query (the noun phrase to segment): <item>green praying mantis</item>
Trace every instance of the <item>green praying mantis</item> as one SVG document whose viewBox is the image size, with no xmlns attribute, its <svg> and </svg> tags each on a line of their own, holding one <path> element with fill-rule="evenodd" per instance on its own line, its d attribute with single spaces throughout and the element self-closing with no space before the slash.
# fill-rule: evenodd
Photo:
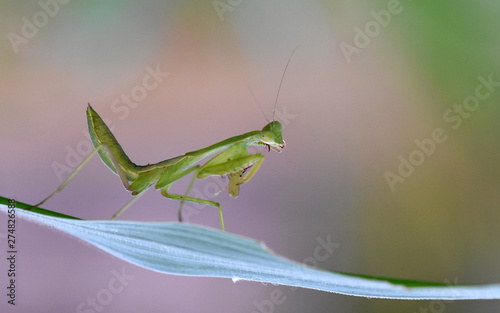
<svg viewBox="0 0 500 313">
<path fill-rule="evenodd" d="M 240 186 L 249 181 L 256 173 L 264 160 L 264 155 L 260 153 L 249 154 L 247 148 L 251 146 L 261 146 L 280 152 L 285 148 L 285 142 L 282 138 L 282 124 L 275 120 L 275 115 L 278 98 L 285 74 L 295 49 L 287 63 L 281 79 L 274 105 L 273 120 L 260 130 L 248 132 L 238 136 L 231 137 L 202 149 L 197 150 L 153 164 L 143 165 L 136 165 L 128 157 L 108 127 L 94 109 L 89 104 L 86 112 L 90 138 L 95 148 L 63 183 L 50 195 L 32 208 L 38 207 L 62 189 L 90 159 L 93 155 L 98 154 L 105 165 L 120 178 L 123 185 L 135 197 L 110 218 L 116 218 L 135 202 L 144 191 L 154 184 L 155 189 L 159 189 L 164 197 L 180 201 L 178 212 L 178 219 L 182 223 L 182 208 L 185 201 L 216 207 L 219 211 L 221 230 L 225 230 L 221 205 L 217 202 L 188 196 L 195 179 L 201 179 L 211 176 L 229 176 L 228 192 L 231 197 L 236 198 L 240 191 Z M 194 174 L 184 195 L 168 192 L 172 184 L 190 173 Z M 197 163 L 212 155 L 216 155 L 201 165 Z"/>
</svg>

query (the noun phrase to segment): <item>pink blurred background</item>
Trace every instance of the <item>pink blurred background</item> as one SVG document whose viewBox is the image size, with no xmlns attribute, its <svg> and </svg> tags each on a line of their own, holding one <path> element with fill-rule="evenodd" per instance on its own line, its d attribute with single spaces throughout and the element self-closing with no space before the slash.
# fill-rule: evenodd
<svg viewBox="0 0 500 313">
<path fill-rule="evenodd" d="M 261 111 L 270 119 L 281 75 L 292 50 L 298 46 L 284 80 L 276 109 L 281 113 L 287 147 L 281 154 L 265 151 L 266 160 L 255 177 L 243 186 L 239 197 L 231 200 L 225 191 L 215 199 L 222 204 L 227 231 L 261 240 L 276 253 L 300 262 L 313 256 L 319 237 L 339 245 L 326 260 L 317 261 L 321 268 L 374 275 L 437 281 L 458 279 L 459 283 L 498 283 L 498 203 L 498 139 L 490 144 L 477 138 L 494 132 L 496 114 L 493 99 L 454 133 L 440 118 L 443 111 L 475 90 L 477 76 L 491 73 L 479 69 L 464 77 L 463 94 L 440 90 L 437 75 L 431 76 L 412 54 L 400 25 L 411 24 L 419 8 L 401 12 L 370 44 L 348 62 L 339 45 L 343 42 L 353 42 L 353 28 L 373 19 L 369 11 L 387 8 L 387 3 L 360 4 L 313 1 L 274 2 L 258 1 L 225 4 L 227 12 L 210 1 L 88 2 L 68 2 L 45 1 L 54 14 L 43 21 L 41 3 L 1 3 L 0 81 L 1 195 L 34 204 L 53 191 L 70 172 L 55 173 L 54 166 L 68 166 L 67 152 L 85 150 L 88 141 L 85 111 L 88 102 L 115 126 L 113 132 L 131 159 L 138 164 L 161 161 L 249 131 L 261 129 L 267 122 Z M 364 299 L 308 290 L 221 279 L 184 277 L 158 274 L 124 262 L 78 240 L 18 218 L 18 306 L 7 306 L 5 297 L 0 297 L 1 312 L 98 312 L 86 304 L 88 299 L 106 293 L 115 271 L 129 274 L 134 278 L 102 306 L 104 312 L 257 312 L 276 288 L 283 292 L 284 302 L 267 309 L 277 312 L 384 310 L 388 312 L 414 311 L 434 305 L 429 301 L 414 302 Z M 93 159 L 62 192 L 45 204 L 45 208 L 86 219 L 107 219 L 131 198 L 118 179 L 97 159 Z M 407 157 L 416 147 L 413 140 L 428 138 L 435 127 L 445 128 L 448 139 L 392 193 L 383 175 L 385 171 L 397 172 L 399 154 Z M 151 190 L 120 218 L 145 221 L 175 221 L 178 204 Z M 190 217 L 189 222 L 219 228 L 218 212 L 211 207 L 196 206 L 200 214 Z M 38 15 L 41 28 L 26 42 L 12 45 L 12 33 L 20 35 L 26 18 L 31 21 Z M 155 87 L 141 95 L 140 91 L 149 68 L 166 73 Z M 449 311 L 496 307 L 494 302 L 445 303 Z M 196 182 L 195 189 L 211 194 L 216 177 Z M 0 262 L 0 283 L 5 286 L 7 263 L 4 256 Z M 136 107 L 127 106 L 122 97 L 135 93 Z M 174 185 L 174 191 L 184 192 L 188 179 Z M 1 214 L 0 230 L 5 230 L 6 216 Z M 0 251 L 5 252 L 5 237 L 0 237 Z"/>
</svg>

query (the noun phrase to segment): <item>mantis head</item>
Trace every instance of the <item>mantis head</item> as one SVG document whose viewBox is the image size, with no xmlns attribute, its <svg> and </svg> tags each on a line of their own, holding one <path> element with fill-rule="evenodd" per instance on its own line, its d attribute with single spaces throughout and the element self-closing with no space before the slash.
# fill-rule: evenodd
<svg viewBox="0 0 500 313">
<path fill-rule="evenodd" d="M 279 152 L 286 147 L 286 143 L 282 138 L 282 126 L 280 122 L 276 121 L 272 121 L 263 128 L 260 133 L 260 143 L 267 146 L 269 150 L 272 149 Z"/>
</svg>

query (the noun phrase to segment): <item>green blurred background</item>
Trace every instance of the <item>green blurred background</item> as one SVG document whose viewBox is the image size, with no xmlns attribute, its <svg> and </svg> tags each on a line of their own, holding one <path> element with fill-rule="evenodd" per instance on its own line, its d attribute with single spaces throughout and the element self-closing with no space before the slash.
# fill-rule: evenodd
<svg viewBox="0 0 500 313">
<path fill-rule="evenodd" d="M 223 206 L 227 230 L 264 241 L 272 250 L 291 259 L 329 269 L 380 276 L 473 284 L 499 283 L 499 184 L 500 85 L 483 87 L 482 78 L 500 83 L 498 34 L 500 5 L 492 1 L 228 1 L 40 1 L 0 2 L 0 77 L 1 195 L 34 204 L 55 189 L 76 161 L 88 152 L 85 111 L 88 102 L 115 127 L 113 132 L 133 161 L 144 164 L 170 158 L 238 134 L 262 128 L 271 114 L 281 75 L 292 50 L 298 46 L 285 77 L 278 102 L 278 117 L 283 123 L 287 148 L 280 154 L 263 152 L 267 159 L 253 180 L 243 186 L 239 198 L 233 201 L 225 192 L 216 198 Z M 161 275 L 127 264 L 78 241 L 18 219 L 19 273 L 18 304 L 14 309 L 1 300 L 0 307 L 19 312 L 99 312 L 86 302 L 93 297 L 104 312 L 150 311 L 177 312 L 421 312 L 498 312 L 498 301 L 402 301 L 367 299 L 249 282 Z M 67 187 L 44 207 L 88 219 L 107 219 L 130 198 L 118 179 L 96 158 Z M 165 221 L 175 220 L 177 204 L 151 190 L 123 215 L 123 219 Z M 218 215 L 212 208 L 194 207 L 190 222 L 218 228 Z M 119 292 L 107 293 L 115 272 L 123 270 L 134 278 Z M 213 178 L 196 182 L 196 191 L 210 197 L 224 181 Z M 321 240 L 330 240 L 336 247 L 323 259 L 313 255 Z M 265 307 L 276 288 L 284 294 L 284 302 Z M 0 245 L 5 246 L 7 218 L 0 216 Z M 401 158 L 419 164 L 404 178 Z M 392 191 L 384 175 L 388 172 L 401 176 Z M 442 129 L 444 142 L 428 144 L 437 129 Z M 182 180 L 173 190 L 183 192 L 189 180 Z M 155 82 L 147 77 L 154 71 L 162 73 Z M 6 272 L 8 264 L 2 256 L 0 271 Z M 416 143 L 427 142 L 428 156 Z"/>
</svg>

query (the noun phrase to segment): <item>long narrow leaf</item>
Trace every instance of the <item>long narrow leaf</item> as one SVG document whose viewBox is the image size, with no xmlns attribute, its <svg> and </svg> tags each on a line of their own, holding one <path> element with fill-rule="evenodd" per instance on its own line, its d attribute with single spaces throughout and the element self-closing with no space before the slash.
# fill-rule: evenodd
<svg viewBox="0 0 500 313">
<path fill-rule="evenodd" d="M 234 280 L 248 280 L 315 289 L 349 295 L 384 298 L 413 299 L 500 299 L 500 284 L 475 286 L 439 286 L 435 284 L 374 277 L 361 277 L 351 274 L 345 274 L 311 268 L 275 255 L 262 244 L 251 239 L 203 227 L 186 224 L 119 221 L 87 221 L 55 217 L 24 210 L 16 209 L 16 215 L 57 229 L 72 235 L 130 263 L 158 272 L 170 274 L 230 278 Z M 0 202 L 0 211 L 7 213 L 7 206 Z"/>
</svg>

